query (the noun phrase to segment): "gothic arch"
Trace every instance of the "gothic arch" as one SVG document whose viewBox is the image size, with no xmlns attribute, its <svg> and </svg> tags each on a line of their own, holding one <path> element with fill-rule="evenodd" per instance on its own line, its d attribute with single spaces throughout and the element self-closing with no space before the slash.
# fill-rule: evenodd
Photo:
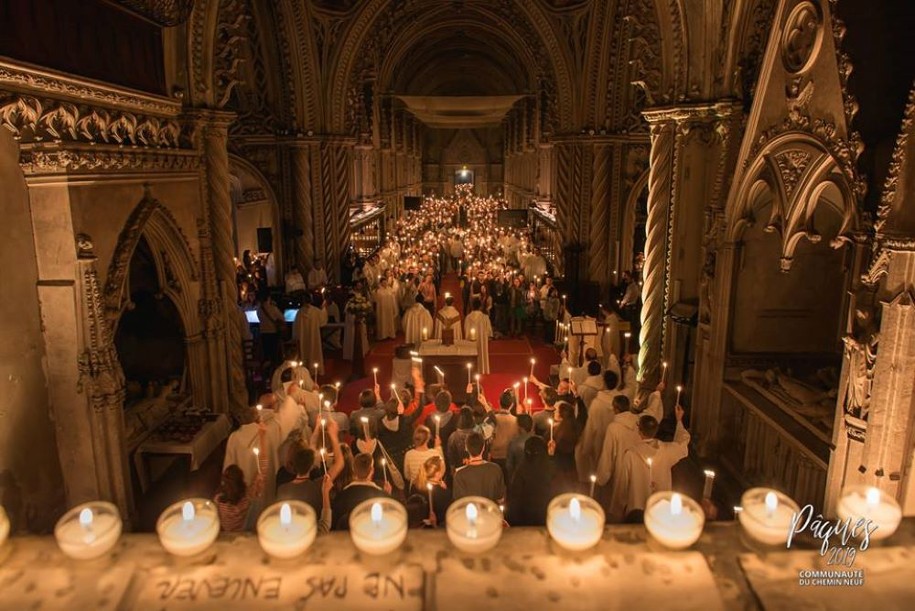
<svg viewBox="0 0 915 611">
<path fill-rule="evenodd" d="M 282 235 L 282 214 L 277 197 L 269 182 L 260 170 L 249 161 L 237 155 L 230 154 L 229 159 L 230 174 L 237 184 L 240 191 L 237 195 L 241 197 L 241 201 L 236 201 L 236 195 L 233 191 L 233 205 L 246 202 L 245 198 L 252 191 L 260 191 L 260 193 L 254 193 L 253 197 L 259 197 L 269 205 L 273 231 L 273 262 L 279 281 L 284 265 L 284 253 Z M 239 251 L 244 250 L 240 245 L 236 244 Z M 238 223 L 236 210 L 236 231 Z M 254 189 L 249 188 L 254 185 Z"/>
<path fill-rule="evenodd" d="M 131 260 L 141 237 L 146 238 L 155 259 L 163 293 L 171 299 L 180 313 L 187 338 L 199 335 L 200 327 L 197 306 L 196 289 L 198 264 L 176 220 L 168 209 L 148 194 L 140 202 L 131 214 L 120 235 L 110 264 L 105 287 L 105 309 L 112 331 L 116 329 L 121 315 L 129 300 L 129 281 L 128 274 Z"/>
<path fill-rule="evenodd" d="M 777 232 L 781 240 L 781 266 L 783 271 L 789 271 L 795 249 L 801 238 L 814 242 L 820 242 L 825 236 L 816 221 L 824 206 L 840 219 L 837 228 L 828 237 L 830 245 L 836 248 L 851 240 L 851 233 L 857 229 L 858 201 L 855 190 L 848 184 L 842 165 L 832 154 L 827 146 L 814 136 L 803 132 L 786 132 L 767 142 L 747 166 L 743 181 L 738 188 L 734 206 L 729 215 L 728 236 L 729 241 L 738 241 L 746 228 L 755 222 L 754 208 L 758 208 L 759 197 L 764 186 L 772 192 L 772 209 L 766 224 L 766 231 Z"/>
</svg>

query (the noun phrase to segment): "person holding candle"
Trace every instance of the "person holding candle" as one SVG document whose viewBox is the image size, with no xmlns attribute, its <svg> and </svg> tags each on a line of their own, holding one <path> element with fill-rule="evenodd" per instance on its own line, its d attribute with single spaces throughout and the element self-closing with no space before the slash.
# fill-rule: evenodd
<svg viewBox="0 0 915 611">
<path fill-rule="evenodd" d="M 443 440 L 447 439 L 445 447 L 446 449 L 446 461 L 452 476 L 457 468 L 464 464 L 466 457 L 466 440 L 474 431 L 474 422 L 472 409 L 468 406 L 462 406 L 456 418 L 452 418 L 449 424 L 453 427 L 446 437 L 444 429 L 442 435 Z"/>
<path fill-rule="evenodd" d="M 617 390 L 610 390 L 603 393 L 600 400 L 592 402 L 587 414 L 587 420 L 584 427 L 580 444 L 576 450 L 576 459 L 578 471 L 579 481 L 588 482 L 591 474 L 596 471 L 607 428 L 614 418 L 615 414 L 612 402 L 614 397 L 622 393 Z M 616 389 L 618 382 L 617 374 L 609 370 L 603 373 L 601 385 L 612 389 Z M 595 360 L 591 362 L 595 367 L 599 367 Z"/>
<path fill-rule="evenodd" d="M 467 337 L 476 340 L 477 350 L 477 369 L 478 373 L 485 375 L 490 373 L 489 354 L 489 340 L 493 333 L 491 322 L 488 316 L 482 312 L 480 299 L 474 299 L 472 303 L 472 310 L 466 317 L 464 321 L 464 329 Z"/>
<path fill-rule="evenodd" d="M 404 463 L 404 476 L 406 481 L 412 486 L 426 461 L 433 456 L 437 456 L 441 458 L 444 465 L 444 457 L 440 443 L 440 439 L 436 437 L 433 441 L 433 447 L 428 446 L 430 441 L 433 437 L 432 433 L 427 426 L 420 425 L 413 432 L 413 448 L 406 452 Z M 425 488 L 423 487 L 413 489 L 418 492 L 424 492 Z"/>
<path fill-rule="evenodd" d="M 322 386 L 320 393 L 323 397 L 321 413 L 321 417 L 327 420 L 333 420 L 336 422 L 338 431 L 346 431 L 350 429 L 350 417 L 345 413 L 335 409 L 338 398 L 338 389 L 333 385 L 327 384 Z M 319 421 L 316 426 L 321 426 Z"/>
<path fill-rule="evenodd" d="M 509 337 L 517 337 L 521 335 L 524 326 L 526 315 L 526 293 L 523 288 L 520 276 L 515 276 L 512 280 L 508 292 Z"/>
<path fill-rule="evenodd" d="M 560 480 L 560 485 L 567 489 L 574 489 L 578 476 L 576 470 L 576 448 L 581 437 L 581 429 L 579 423 L 575 417 L 573 406 L 566 402 L 558 402 L 556 406 L 555 419 L 552 438 L 548 443 L 548 454 L 552 456 L 557 476 Z"/>
<path fill-rule="evenodd" d="M 228 532 L 235 532 L 244 530 L 252 504 L 257 497 L 263 493 L 265 478 L 269 468 L 268 453 L 259 451 L 255 456 L 258 463 L 258 469 L 254 480 L 250 486 L 246 485 L 244 472 L 237 464 L 230 464 L 224 469 L 219 489 L 214 498 L 219 516 L 221 528 Z M 267 428 L 264 423 L 257 423 L 259 447 L 266 447 L 266 434 Z"/>
<path fill-rule="evenodd" d="M 430 316 L 435 312 L 435 308 L 437 301 L 437 290 L 432 274 L 427 274 L 424 278 L 419 287 L 419 293 L 423 298 L 423 304 Z"/>
<path fill-rule="evenodd" d="M 398 312 L 397 303 L 397 296 L 394 288 L 389 285 L 389 278 L 383 276 L 379 281 L 379 286 L 373 296 L 376 308 L 376 337 L 379 341 L 390 338 L 396 337 L 398 324 L 397 317 Z"/>
<path fill-rule="evenodd" d="M 367 418 L 369 424 L 373 424 L 384 415 L 384 402 L 381 398 L 380 391 L 380 386 L 376 385 L 374 389 L 365 389 L 360 392 L 358 399 L 359 408 L 355 410 L 350 414 L 349 421 L 349 432 L 352 437 L 357 438 L 365 438 L 365 427 L 361 418 Z"/>
<path fill-rule="evenodd" d="M 461 319 L 461 315 L 453 305 L 454 300 L 452 296 L 448 295 L 444 299 L 445 305 L 435 314 L 434 338 L 441 340 L 443 330 L 452 330 L 454 333 L 454 340 L 462 340 L 462 331 L 460 323 Z"/>
<path fill-rule="evenodd" d="M 456 470 L 454 475 L 453 498 L 458 499 L 467 496 L 480 496 L 501 504 L 505 497 L 506 489 L 502 469 L 494 463 L 484 460 L 483 456 L 485 445 L 483 437 L 479 433 L 473 432 L 466 438 L 465 451 L 468 458 L 463 466 Z"/>
<path fill-rule="evenodd" d="M 555 405 L 562 399 L 555 389 L 546 385 L 542 385 L 540 389 L 540 396 L 544 409 L 538 412 L 532 416 L 533 420 L 535 434 L 545 438 L 547 436 L 549 427 L 548 423 L 550 419 L 555 419 Z"/>
<path fill-rule="evenodd" d="M 517 409 L 517 397 L 512 389 L 505 389 L 500 396 L 499 403 L 499 409 L 493 412 L 492 416 L 495 424 L 490 450 L 491 460 L 500 466 L 507 481 L 508 476 L 507 463 L 509 445 L 519 432 L 517 417 L 513 412 Z"/>
<path fill-rule="evenodd" d="M 405 312 L 402 320 L 404 329 L 405 341 L 407 344 L 411 344 L 415 347 L 419 347 L 424 339 L 422 329 L 431 329 L 433 325 L 433 321 L 432 316 L 425 304 L 425 299 L 422 293 L 417 293 L 414 304 Z"/>
<path fill-rule="evenodd" d="M 611 501 L 611 518 L 618 519 L 635 520 L 644 510 L 647 499 L 653 493 L 672 489 L 671 469 L 678 462 L 688 456 L 689 433 L 682 424 L 683 408 L 677 404 L 675 411 L 677 423 L 673 442 L 663 442 L 656 439 L 658 421 L 652 416 L 642 415 L 638 421 L 639 442 L 624 452 L 619 482 L 615 484 Z"/>
<path fill-rule="evenodd" d="M 267 468 L 262 472 L 273 474 L 279 469 L 279 448 L 283 440 L 281 436 L 279 423 L 273 415 L 272 406 L 275 400 L 271 393 L 260 397 L 265 406 L 260 412 L 254 407 L 250 407 L 238 415 L 242 425 L 230 434 L 227 440 L 223 466 L 223 471 L 231 464 L 237 465 L 243 473 L 246 486 L 252 486 L 258 473 L 258 465 L 261 460 L 267 460 Z M 275 492 L 275 477 L 268 477 L 264 483 L 263 498 L 265 503 L 272 502 Z M 254 447 L 259 447 L 260 455 L 256 456 L 252 451 Z M 262 428 L 263 424 L 263 442 L 259 441 Z"/>
<path fill-rule="evenodd" d="M 420 414 L 420 410 L 416 410 L 411 414 L 406 416 L 403 401 L 407 397 L 405 392 L 403 397 L 399 390 L 392 398 L 385 403 L 385 414 L 378 422 L 378 430 L 377 437 L 382 449 L 387 455 L 390 461 L 388 468 L 397 472 L 399 480 L 404 468 L 404 460 L 406 453 L 413 445 L 413 424 Z"/>
<path fill-rule="evenodd" d="M 412 483 L 413 489 L 418 493 L 425 491 L 427 498 L 431 496 L 431 506 L 436 525 L 440 526 L 444 525 L 447 510 L 452 501 L 452 494 L 445 481 L 446 467 L 444 460 L 439 455 L 432 455 L 421 466 Z"/>
<path fill-rule="evenodd" d="M 332 500 L 333 530 L 347 530 L 349 525 L 349 516 L 353 509 L 361 503 L 372 498 L 390 497 L 391 489 L 390 484 L 385 484 L 384 488 L 379 487 L 374 481 L 374 461 L 371 455 L 361 454 L 354 457 L 353 470 L 353 480 Z"/>
</svg>

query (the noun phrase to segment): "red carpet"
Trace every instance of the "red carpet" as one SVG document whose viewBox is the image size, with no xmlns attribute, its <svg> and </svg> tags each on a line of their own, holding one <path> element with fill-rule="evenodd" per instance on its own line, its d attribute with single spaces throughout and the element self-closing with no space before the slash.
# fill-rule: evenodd
<svg viewBox="0 0 915 611">
<path fill-rule="evenodd" d="M 554 347 L 535 339 L 533 345 L 528 338 L 494 339 L 489 344 L 491 374 L 481 376 L 481 384 L 488 401 L 496 407 L 501 392 L 530 373 L 530 358 L 535 358 L 535 376 L 542 381 L 548 381 L 550 366 L 559 363 L 559 356 Z M 373 386 L 372 368 L 378 367 L 378 381 L 383 389 L 387 388 L 391 375 L 392 361 L 395 347 L 403 343 L 403 336 L 373 343 L 365 359 L 365 370 L 367 376 L 354 382 L 345 383 L 351 373 L 351 363 L 341 360 L 338 355 L 325 356 L 326 374 L 320 379 L 322 383 L 339 381 L 343 383 L 342 395 L 337 409 L 348 413 L 358 408 L 358 397 L 361 391 Z M 450 274 L 443 279 L 440 294 L 450 292 L 455 298 L 455 307 L 461 310 L 461 291 L 456 275 Z M 532 384 L 528 384 L 528 392 L 534 411 L 539 411 L 542 407 L 537 388 Z M 523 385 L 519 390 L 522 402 L 525 398 Z"/>
</svg>

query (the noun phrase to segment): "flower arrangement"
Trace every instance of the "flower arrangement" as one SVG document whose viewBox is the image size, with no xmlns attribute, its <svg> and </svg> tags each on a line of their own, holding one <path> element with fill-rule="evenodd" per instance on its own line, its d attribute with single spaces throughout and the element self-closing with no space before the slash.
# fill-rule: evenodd
<svg viewBox="0 0 915 611">
<path fill-rule="evenodd" d="M 345 307 L 346 312 L 353 315 L 358 320 L 364 320 L 373 314 L 374 308 L 373 303 L 360 293 L 356 293 L 350 298 Z"/>
</svg>

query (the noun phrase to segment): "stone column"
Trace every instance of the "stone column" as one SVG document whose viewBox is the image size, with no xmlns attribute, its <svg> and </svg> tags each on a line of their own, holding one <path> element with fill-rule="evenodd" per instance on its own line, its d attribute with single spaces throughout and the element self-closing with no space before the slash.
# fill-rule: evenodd
<svg viewBox="0 0 915 611">
<path fill-rule="evenodd" d="M 211 111 L 202 116 L 206 122 L 203 127 L 203 149 L 206 166 L 207 199 L 216 277 L 221 290 L 223 328 L 225 333 L 229 396 L 229 408 L 236 413 L 245 410 L 248 404 L 244 370 L 241 333 L 235 320 L 236 314 L 233 309 L 237 307 L 236 273 L 234 259 L 236 254 L 232 238 L 234 229 L 233 208 L 229 187 L 230 181 L 229 160 L 227 147 L 228 127 L 234 119 L 234 113 Z"/>
<path fill-rule="evenodd" d="M 663 344 L 667 275 L 668 230 L 674 169 L 675 124 L 665 116 L 660 117 L 646 113 L 646 117 L 651 124 L 651 142 L 648 208 L 646 228 L 645 261 L 643 269 L 642 301 L 638 382 L 643 386 L 652 387 L 658 383 Z"/>
<path fill-rule="evenodd" d="M 308 141 L 300 139 L 293 142 L 290 147 L 291 170 L 293 181 L 293 216 L 296 228 L 302 234 L 296 235 L 295 244 L 296 261 L 303 274 L 313 267 L 315 255 L 314 250 L 315 239 L 313 215 L 313 195 L 311 171 L 311 152 L 312 144 Z"/>
</svg>

